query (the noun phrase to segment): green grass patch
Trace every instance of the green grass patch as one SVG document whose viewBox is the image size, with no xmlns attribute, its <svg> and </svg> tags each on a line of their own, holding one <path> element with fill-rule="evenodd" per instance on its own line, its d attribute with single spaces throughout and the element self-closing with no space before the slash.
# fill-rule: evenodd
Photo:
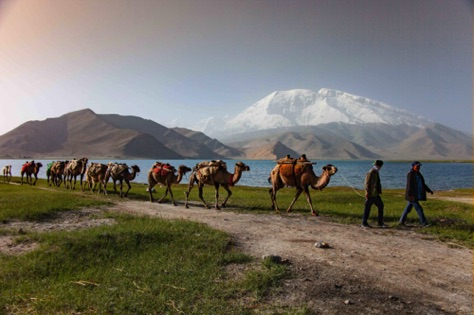
<svg viewBox="0 0 474 315">
<path fill-rule="evenodd" d="M 182 220 L 168 221 L 146 217 L 137 217 L 109 214 L 117 220 L 117 224 L 73 232 L 55 232 L 38 234 L 33 237 L 42 245 L 39 249 L 21 256 L 0 256 L 0 312 L 13 313 L 37 313 L 41 314 L 66 313 L 102 314 L 106 313 L 161 314 L 181 313 L 192 314 L 246 314 L 250 311 L 238 300 L 244 296 L 255 300 L 260 299 L 285 273 L 284 267 L 275 265 L 256 270 L 250 270 L 243 280 L 236 282 L 229 280 L 225 281 L 224 266 L 231 264 L 247 263 L 253 260 L 248 256 L 229 249 L 230 236 L 200 224 Z"/>
<path fill-rule="evenodd" d="M 76 191 L 68 190 L 62 187 L 53 189 L 41 189 L 46 187 L 46 180 L 39 180 L 35 187 L 25 184 L 21 186 L 8 184 L 0 183 L 0 220 L 8 220 L 12 219 L 27 220 L 38 220 L 52 216 L 57 212 L 79 209 L 85 207 L 96 207 L 112 203 L 103 198 L 99 199 L 94 198 L 90 198 Z"/>
</svg>

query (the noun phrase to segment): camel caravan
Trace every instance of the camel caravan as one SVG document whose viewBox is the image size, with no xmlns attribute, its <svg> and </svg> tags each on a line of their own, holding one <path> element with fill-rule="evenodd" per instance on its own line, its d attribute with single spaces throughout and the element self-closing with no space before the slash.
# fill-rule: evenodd
<svg viewBox="0 0 474 315">
<path fill-rule="evenodd" d="M 190 193 L 195 184 L 198 186 L 198 197 L 207 210 L 211 206 L 203 199 L 203 189 L 205 185 L 214 186 L 215 194 L 214 209 L 219 210 L 226 205 L 232 194 L 230 188 L 238 183 L 244 172 L 250 171 L 250 167 L 242 162 L 235 163 L 233 173 L 229 172 L 226 162 L 219 160 L 198 162 L 192 169 L 182 164 L 177 168 L 167 163 L 155 162 L 147 172 L 147 190 L 150 202 L 156 202 L 153 194 L 155 185 L 165 186 L 165 193 L 156 201 L 160 204 L 169 193 L 172 205 L 177 206 L 172 189 L 172 185 L 180 183 L 186 174 L 190 172 L 188 185 L 185 194 L 184 206 L 189 209 L 189 199 Z M 140 171 L 138 165 L 129 166 L 124 163 L 110 162 L 106 164 L 90 162 L 85 158 L 62 161 L 54 161 L 48 164 L 46 172 L 48 186 L 60 187 L 63 182 L 66 189 L 75 189 L 77 177 L 79 177 L 81 191 L 89 190 L 107 195 L 107 185 L 110 179 L 113 184 L 113 189 L 121 198 L 127 197 L 131 187 L 130 182 L 134 180 Z M 329 183 L 331 177 L 339 170 L 334 165 L 328 164 L 322 167 L 323 173 L 319 176 L 315 174 L 313 167 L 316 163 L 308 160 L 304 154 L 299 158 L 291 158 L 290 156 L 277 160 L 275 166 L 270 173 L 268 181 L 272 186 L 269 190 L 272 210 L 279 212 L 276 196 L 279 189 L 286 187 L 296 187 L 296 193 L 286 211 L 291 212 L 293 206 L 301 194 L 304 192 L 313 216 L 319 215 L 314 209 L 308 187 L 322 191 Z M 21 185 L 24 175 L 29 185 L 36 185 L 38 173 L 43 164 L 32 161 L 24 164 L 21 169 Z M 11 182 L 11 164 L 3 167 L 4 182 Z M 219 206 L 219 190 L 221 186 L 228 193 Z M 124 192 L 124 183 L 128 186 Z M 119 191 L 116 190 L 119 183 Z"/>
</svg>

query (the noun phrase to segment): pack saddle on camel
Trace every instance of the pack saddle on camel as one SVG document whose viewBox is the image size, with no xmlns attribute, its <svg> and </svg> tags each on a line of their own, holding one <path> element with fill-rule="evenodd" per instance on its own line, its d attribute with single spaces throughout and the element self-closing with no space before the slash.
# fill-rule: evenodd
<svg viewBox="0 0 474 315">
<path fill-rule="evenodd" d="M 11 174 L 12 166 L 13 165 L 5 165 L 2 170 L 4 182 L 5 182 L 9 183 L 12 177 L 12 172 Z"/>
<path fill-rule="evenodd" d="M 108 168 L 106 174 L 105 183 L 106 185 L 111 177 L 114 186 L 114 190 L 117 192 L 116 186 L 116 182 L 119 182 L 120 186 L 120 194 L 119 192 L 120 197 L 127 196 L 131 188 L 130 181 L 135 180 L 136 176 L 140 171 L 140 169 L 136 164 L 130 167 L 126 165 L 128 164 L 122 163 L 108 163 Z M 128 187 L 127 191 L 123 195 L 123 184 L 124 180 Z M 132 170 L 130 173 L 130 169 Z"/>
<path fill-rule="evenodd" d="M 67 166 L 68 162 L 69 161 L 54 161 L 50 163 L 48 163 L 46 174 L 47 178 L 47 182 L 49 186 L 53 185 L 59 188 L 61 184 L 62 184 L 66 166 Z"/>
<path fill-rule="evenodd" d="M 100 193 L 102 187 L 103 194 L 107 196 L 106 183 L 106 175 L 109 165 L 107 164 L 97 163 L 91 162 L 87 168 L 85 176 L 84 186 L 87 186 L 93 193 L 98 184 L 98 193 Z M 84 187 L 83 190 L 86 188 Z"/>
<path fill-rule="evenodd" d="M 316 216 L 318 215 L 313 207 L 309 191 L 309 187 L 318 190 L 324 189 L 329 183 L 331 176 L 335 174 L 338 169 L 333 164 L 328 164 L 322 167 L 323 173 L 319 177 L 314 173 L 313 166 L 316 163 L 308 161 L 304 153 L 300 158 L 296 159 L 288 156 L 278 160 L 276 165 L 271 172 L 269 180 L 273 187 L 269 190 L 272 203 L 272 208 L 279 213 L 279 209 L 276 200 L 276 194 L 278 190 L 286 186 L 292 187 L 296 187 L 296 194 L 286 212 L 291 212 L 293 206 L 296 201 L 302 192 L 304 192 L 310 207 L 312 215 Z"/>
<path fill-rule="evenodd" d="M 80 176 L 80 186 L 82 190 L 83 188 L 83 179 L 86 171 L 88 160 L 89 159 L 84 157 L 78 160 L 74 159 L 70 161 L 67 165 L 65 169 L 65 177 L 64 179 L 66 188 L 75 190 L 77 176 Z M 74 179 L 74 184 L 72 184 L 72 179 Z"/>
<path fill-rule="evenodd" d="M 250 168 L 242 162 L 236 162 L 234 169 L 234 174 L 228 172 L 227 167 L 225 162 L 220 160 L 214 161 L 205 161 L 197 164 L 192 171 L 188 185 L 188 189 L 185 193 L 185 207 L 189 209 L 188 202 L 189 194 L 195 183 L 198 183 L 199 197 L 204 204 L 205 208 L 210 208 L 203 198 L 203 185 L 213 185 L 215 188 L 215 210 L 221 210 L 218 204 L 219 192 L 219 187 L 222 186 L 227 192 L 227 196 L 221 206 L 221 207 L 225 207 L 228 200 L 232 194 L 228 186 L 234 186 L 241 178 L 243 171 L 250 171 Z"/>
<path fill-rule="evenodd" d="M 21 185 L 23 185 L 23 177 L 26 176 L 26 181 L 31 185 L 35 185 L 37 181 L 38 177 L 37 176 L 41 167 L 43 166 L 42 163 L 38 162 L 36 163 L 34 160 L 30 162 L 27 162 L 22 166 L 21 171 Z M 32 182 L 32 176 L 36 177 L 35 178 L 34 182 Z"/>
<path fill-rule="evenodd" d="M 172 203 L 175 207 L 177 205 L 174 199 L 173 193 L 171 187 L 172 184 L 179 184 L 184 176 L 188 172 L 192 169 L 184 165 L 180 165 L 177 171 L 175 167 L 167 163 L 155 162 L 151 168 L 148 172 L 148 185 L 147 189 L 150 195 L 150 202 L 154 202 L 153 193 L 153 187 L 157 184 L 161 184 L 166 186 L 165 194 L 158 200 L 158 203 L 161 203 L 163 199 L 167 196 L 168 192 L 170 193 Z"/>
</svg>

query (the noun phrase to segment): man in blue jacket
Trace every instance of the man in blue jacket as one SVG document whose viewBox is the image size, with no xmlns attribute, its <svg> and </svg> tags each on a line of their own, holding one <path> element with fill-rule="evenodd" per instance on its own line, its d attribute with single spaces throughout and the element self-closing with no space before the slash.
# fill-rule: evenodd
<svg viewBox="0 0 474 315">
<path fill-rule="evenodd" d="M 405 223 L 407 216 L 411 211 L 413 207 L 414 207 L 419 217 L 422 226 L 426 227 L 428 224 L 422 207 L 418 201 L 426 201 L 426 192 L 433 194 L 433 191 L 425 184 L 425 180 L 420 172 L 421 163 L 415 160 L 412 164 L 412 169 L 408 172 L 407 177 L 406 189 L 405 198 L 408 202 L 404 211 L 399 221 L 399 224 L 405 226 Z"/>
</svg>

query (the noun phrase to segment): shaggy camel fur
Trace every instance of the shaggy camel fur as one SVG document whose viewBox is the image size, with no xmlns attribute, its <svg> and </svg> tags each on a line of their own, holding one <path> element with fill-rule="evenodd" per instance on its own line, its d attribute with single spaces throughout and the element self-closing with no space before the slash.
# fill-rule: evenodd
<svg viewBox="0 0 474 315">
<path fill-rule="evenodd" d="M 109 166 L 107 170 L 106 175 L 105 183 L 107 184 L 109 178 L 112 178 L 115 192 L 116 190 L 116 182 L 118 181 L 120 184 L 120 197 L 127 197 L 128 193 L 131 188 L 130 182 L 136 178 L 136 175 L 140 172 L 140 168 L 136 165 L 129 167 L 125 164 L 108 163 Z M 127 184 L 128 188 L 124 195 L 123 193 L 123 180 Z M 132 172 L 129 171 L 130 167 L 132 170 Z"/>
<path fill-rule="evenodd" d="M 12 172 L 11 174 L 12 166 L 13 165 L 5 165 L 2 170 L 4 178 L 4 182 L 5 182 L 9 183 L 12 177 Z"/>
<path fill-rule="evenodd" d="M 55 186 L 60 187 L 63 181 L 63 177 L 65 172 L 65 169 L 68 163 L 68 161 L 55 161 L 51 166 L 48 173 L 48 169 L 47 172 L 47 177 L 48 185 L 52 186 L 51 185 L 51 183 Z"/>
<path fill-rule="evenodd" d="M 91 162 L 88 167 L 86 172 L 85 177 L 84 185 L 88 185 L 90 189 L 93 193 L 97 185 L 99 185 L 98 190 L 99 194 L 102 186 L 103 194 L 107 195 L 105 178 L 106 180 L 106 174 L 108 169 L 108 165 L 104 164 Z"/>
<path fill-rule="evenodd" d="M 21 185 L 23 185 L 23 177 L 26 176 L 26 181 L 31 185 L 35 185 L 37 181 L 38 177 L 37 176 L 41 167 L 43 166 L 41 162 L 36 163 L 33 161 L 23 164 L 21 171 Z M 34 182 L 32 182 L 32 176 L 33 174 L 35 178 Z"/>
<path fill-rule="evenodd" d="M 166 186 L 165 194 L 158 200 L 158 203 L 161 203 L 163 199 L 167 196 L 168 192 L 170 193 L 172 204 L 176 206 L 177 205 L 174 199 L 173 193 L 171 187 L 172 184 L 176 184 L 180 183 L 183 177 L 183 176 L 192 169 L 184 165 L 180 165 L 178 169 L 178 175 L 175 174 L 176 170 L 174 167 L 168 164 L 155 163 L 152 168 L 148 172 L 148 189 L 150 196 L 150 202 L 154 202 L 153 193 L 152 191 L 154 186 L 159 183 Z"/>
<path fill-rule="evenodd" d="M 205 166 L 206 162 L 198 164 L 191 173 L 187 192 L 185 192 L 185 207 L 189 209 L 188 202 L 188 196 L 195 183 L 198 183 L 199 197 L 204 204 L 206 208 L 210 208 L 203 198 L 203 185 L 213 185 L 215 188 L 215 209 L 220 210 L 218 203 L 219 193 L 219 187 L 222 186 L 227 192 L 227 196 L 221 206 L 225 207 L 228 200 L 232 194 L 228 186 L 233 186 L 240 180 L 243 171 L 250 171 L 250 167 L 241 162 L 235 163 L 234 174 L 228 173 L 225 163 L 215 166 L 211 165 L 209 166 Z"/>
<path fill-rule="evenodd" d="M 74 190 L 76 185 L 76 178 L 79 174 L 80 178 L 80 186 L 82 190 L 83 188 L 83 179 L 87 166 L 88 158 L 85 158 L 85 157 L 78 160 L 73 159 L 73 160 L 68 163 L 66 168 L 65 169 L 65 184 L 66 188 L 70 188 Z M 72 184 L 72 179 L 74 179 L 74 184 Z"/>
<path fill-rule="evenodd" d="M 297 191 L 295 196 L 286 212 L 290 212 L 294 204 L 302 192 L 304 192 L 311 209 L 311 214 L 316 216 L 318 215 L 313 207 L 309 191 L 309 185 L 314 189 L 321 190 L 327 186 L 330 180 L 330 177 L 337 172 L 337 168 L 331 164 L 328 164 L 322 168 L 323 172 L 319 178 L 314 172 L 313 167 L 311 162 L 297 162 L 289 164 L 277 164 L 271 172 L 269 180 L 273 186 L 269 191 L 272 203 L 272 208 L 279 212 L 276 200 L 276 194 L 278 190 L 286 186 L 296 187 Z"/>
</svg>

